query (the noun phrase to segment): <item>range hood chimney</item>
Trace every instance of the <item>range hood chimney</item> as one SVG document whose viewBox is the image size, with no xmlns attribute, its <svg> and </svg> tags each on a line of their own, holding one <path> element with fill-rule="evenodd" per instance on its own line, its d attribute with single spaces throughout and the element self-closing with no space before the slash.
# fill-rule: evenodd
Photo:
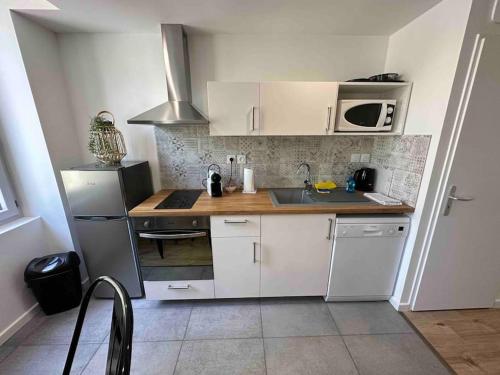
<svg viewBox="0 0 500 375">
<path fill-rule="evenodd" d="M 161 28 L 164 60 L 166 72 L 167 90 L 167 102 L 162 104 L 128 120 L 127 123 L 132 124 L 163 125 L 202 124 L 208 124 L 208 120 L 191 104 L 191 86 L 187 37 L 181 24 L 162 24 Z"/>
</svg>

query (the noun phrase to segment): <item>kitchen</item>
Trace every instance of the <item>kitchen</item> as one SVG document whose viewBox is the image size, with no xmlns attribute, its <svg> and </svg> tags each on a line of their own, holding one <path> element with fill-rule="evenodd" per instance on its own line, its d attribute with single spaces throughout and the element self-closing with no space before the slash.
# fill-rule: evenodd
<svg viewBox="0 0 500 375">
<path fill-rule="evenodd" d="M 97 25 L 78 19 L 84 10 L 70 3 L 59 20 L 39 10 L 26 10 L 12 15 L 21 54 L 33 94 L 55 174 L 54 180 L 73 245 L 54 246 L 54 250 L 74 248 L 85 262 L 90 281 L 101 275 L 113 276 L 126 285 L 130 295 L 145 305 L 164 302 L 187 301 L 195 313 L 197 300 L 231 304 L 235 298 L 244 298 L 241 303 L 259 303 L 265 331 L 266 299 L 317 297 L 315 303 L 326 301 L 389 301 L 362 305 L 338 304 L 364 314 L 377 305 L 400 324 L 398 311 L 427 310 L 417 287 L 422 273 L 422 243 L 433 197 L 434 170 L 440 160 L 446 118 L 451 115 L 457 75 L 466 71 L 461 52 L 468 41 L 466 27 L 473 9 L 480 14 L 481 4 L 428 1 L 427 8 L 400 4 L 392 26 L 361 26 L 357 31 L 337 19 L 338 25 L 318 26 L 309 34 L 287 22 L 294 14 L 285 12 L 280 22 L 259 20 L 266 33 L 258 32 L 258 24 L 234 25 L 235 18 L 220 18 L 221 23 L 185 22 L 175 18 L 153 24 L 145 15 L 140 26 L 118 28 L 118 22 Z M 122 166 L 102 167 L 87 148 L 89 118 L 104 109 L 112 113 L 106 117 L 122 133 L 127 154 Z M 433 39 L 435 46 L 416 45 L 413 52 L 407 48 L 414 32 L 428 33 L 445 12 L 457 15 Z M 116 182 L 112 195 L 106 195 L 95 176 L 104 172 Z M 378 192 L 398 205 L 384 205 L 365 198 L 364 192 Z M 59 110 L 43 94 L 46 85 L 52 86 Z M 458 308 L 493 306 L 490 289 L 485 301 Z M 361 191 L 347 193 L 344 187 L 351 176 Z M 354 82 L 348 80 L 367 78 L 383 72 L 399 72 L 401 76 L 385 76 Z M 427 371 L 440 371 L 440 363 L 430 356 Z M 39 62 L 40 55 L 57 61 L 48 68 Z M 103 237 L 104 225 L 122 226 Z M 134 166 L 143 172 L 126 182 Z M 364 359 L 355 358 L 353 362 L 366 372 Z M 426 56 L 426 63 L 414 65 L 415 56 Z M 110 6 L 98 17 L 113 17 Z M 371 121 L 370 129 L 359 129 L 360 122 Z M 127 192 L 128 186 L 142 186 L 142 191 Z M 169 109 L 161 106 L 167 99 L 175 104 Z M 120 208 L 115 212 L 105 210 L 107 204 Z M 333 317 L 342 332 L 342 317 Z M 274 20 L 281 18 L 274 10 L 268 9 Z M 441 55 L 432 54 L 433 48 L 447 51 Z M 84 176 L 85 169 L 92 169 L 93 177 Z M 357 229 L 370 235 L 366 241 Z M 308 19 L 301 27 L 314 25 Z M 418 366 L 411 357 L 408 366 Z M 344 283 L 343 292 L 334 289 Z"/>
</svg>

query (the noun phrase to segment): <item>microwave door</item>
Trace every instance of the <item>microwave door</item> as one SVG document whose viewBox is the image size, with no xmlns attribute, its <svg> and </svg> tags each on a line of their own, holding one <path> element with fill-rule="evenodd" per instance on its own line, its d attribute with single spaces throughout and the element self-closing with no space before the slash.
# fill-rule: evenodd
<svg viewBox="0 0 500 375">
<path fill-rule="evenodd" d="M 367 103 L 363 104 L 355 104 L 346 110 L 344 114 L 344 119 L 349 126 L 349 130 L 360 131 L 369 131 L 372 129 L 378 128 L 381 120 L 382 110 L 383 103 Z"/>
</svg>

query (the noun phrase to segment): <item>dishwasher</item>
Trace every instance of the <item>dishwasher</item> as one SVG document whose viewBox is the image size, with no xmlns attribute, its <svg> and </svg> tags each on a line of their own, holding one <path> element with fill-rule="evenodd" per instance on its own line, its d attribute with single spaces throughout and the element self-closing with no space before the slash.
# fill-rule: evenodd
<svg viewBox="0 0 500 375">
<path fill-rule="evenodd" d="M 408 217 L 403 215 L 378 215 L 376 216 L 338 216 L 336 220 L 335 238 L 333 244 L 333 248 L 328 289 L 326 299 L 328 301 L 364 301 L 387 300 L 392 296 L 396 279 L 399 269 L 402 254 L 409 228 L 410 221 Z"/>
</svg>

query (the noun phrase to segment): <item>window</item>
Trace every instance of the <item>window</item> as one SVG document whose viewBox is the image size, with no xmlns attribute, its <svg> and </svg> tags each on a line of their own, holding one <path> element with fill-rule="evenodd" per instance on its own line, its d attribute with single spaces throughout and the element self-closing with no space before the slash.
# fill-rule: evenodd
<svg viewBox="0 0 500 375">
<path fill-rule="evenodd" d="M 7 172 L 1 156 L 0 157 L 0 224 L 19 215 L 19 211 L 10 182 L 9 183 Z"/>
</svg>

